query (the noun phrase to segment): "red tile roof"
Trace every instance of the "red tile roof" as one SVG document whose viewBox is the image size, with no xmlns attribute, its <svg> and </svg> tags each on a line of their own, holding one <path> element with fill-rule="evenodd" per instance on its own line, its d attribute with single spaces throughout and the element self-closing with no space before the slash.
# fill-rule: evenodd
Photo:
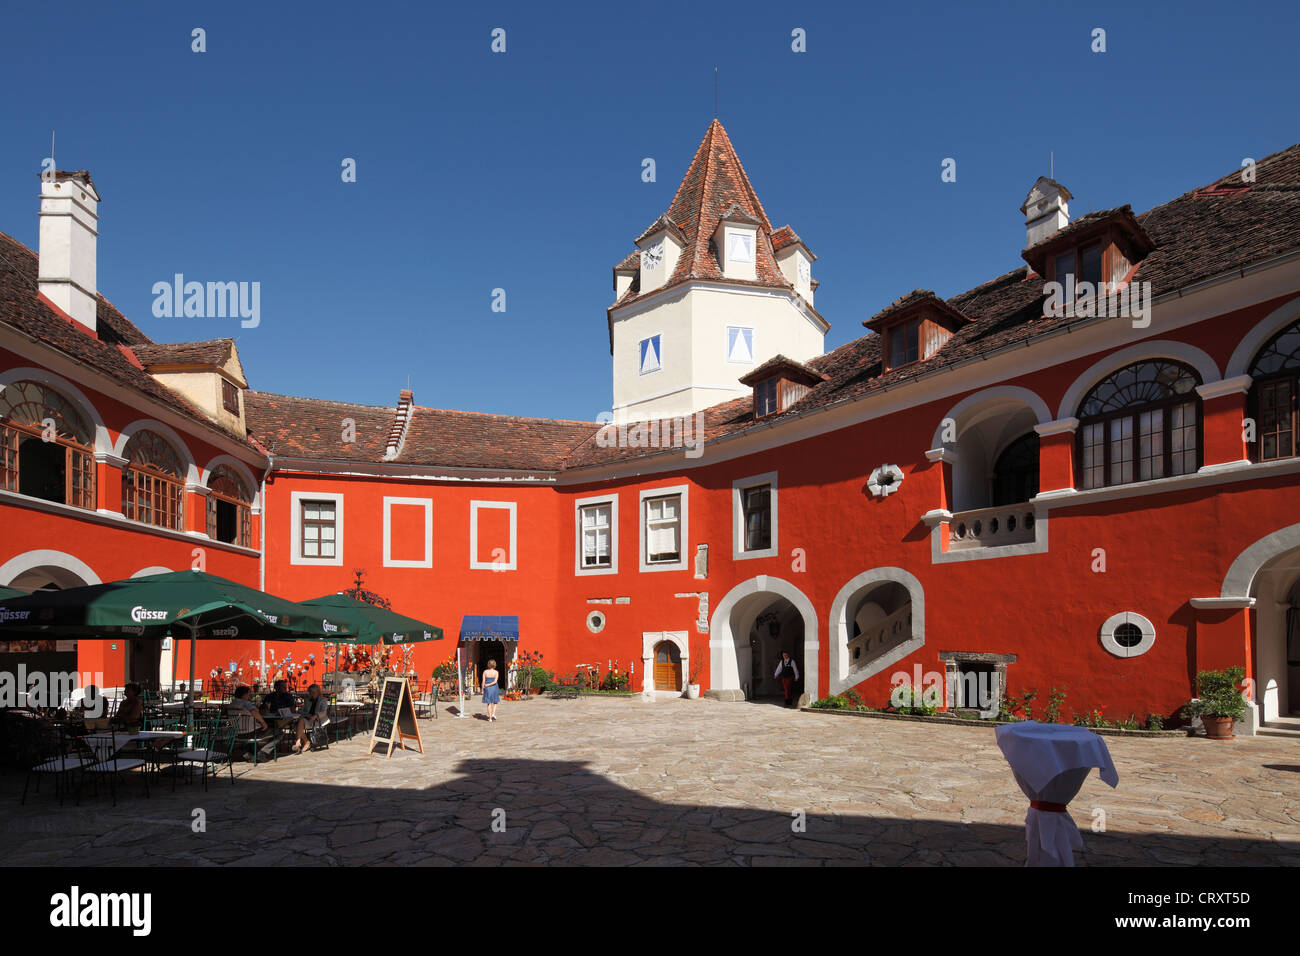
<svg viewBox="0 0 1300 956">
<path fill-rule="evenodd" d="M 205 341 L 180 343 L 153 343 L 134 346 L 132 350 L 146 369 L 168 365 L 183 365 L 222 366 L 230 359 L 235 341 L 229 337 Z"/>
</svg>

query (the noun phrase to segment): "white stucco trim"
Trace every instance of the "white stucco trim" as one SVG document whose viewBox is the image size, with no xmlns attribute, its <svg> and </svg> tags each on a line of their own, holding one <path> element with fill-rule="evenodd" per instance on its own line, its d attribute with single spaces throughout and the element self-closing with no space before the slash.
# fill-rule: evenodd
<svg viewBox="0 0 1300 956">
<path fill-rule="evenodd" d="M 1256 577 L 1263 566 L 1273 559 L 1295 549 L 1300 549 L 1300 524 L 1293 524 L 1263 537 L 1244 549 L 1232 563 L 1225 576 L 1221 591 L 1221 598 L 1247 599 L 1253 597 Z"/>
<path fill-rule="evenodd" d="M 642 671 L 642 692 L 648 699 L 654 699 L 656 695 L 665 696 L 679 696 L 683 693 L 690 674 L 689 645 L 689 635 L 687 631 L 665 631 L 661 632 L 643 632 Z M 669 641 L 677 646 L 681 659 L 681 686 L 674 690 L 661 691 L 656 689 L 654 678 L 654 648 L 663 641 Z"/>
<path fill-rule="evenodd" d="M 35 367 L 17 367 L 0 372 L 0 392 L 9 384 L 22 381 L 34 381 L 66 396 L 76 405 L 94 430 L 94 450 L 97 455 L 111 453 L 113 449 L 112 438 L 98 410 L 86 395 L 72 382 L 48 370 Z"/>
<path fill-rule="evenodd" d="M 869 570 L 855 576 L 842 587 L 833 599 L 828 624 L 828 654 L 830 669 L 829 694 L 837 694 L 884 670 L 922 647 L 925 642 L 925 599 L 923 585 L 913 574 L 901 568 L 889 566 Z M 860 668 L 851 671 L 848 652 L 849 634 L 847 611 L 850 600 L 869 587 L 888 582 L 900 584 L 908 590 L 912 607 L 912 638 L 906 641 Z"/>
<path fill-rule="evenodd" d="M 200 473 L 188 445 L 179 433 L 169 426 L 154 419 L 139 419 L 124 427 L 111 451 L 114 455 L 125 458 L 124 450 L 131 437 L 141 430 L 154 431 L 166 439 L 177 453 L 186 468 L 184 479 L 187 485 L 201 485 Z"/>
<path fill-rule="evenodd" d="M 470 568 L 477 570 L 508 571 L 517 570 L 518 549 L 517 544 L 517 502 L 471 500 L 470 505 Z M 490 561 L 482 561 L 478 559 L 478 512 L 482 509 L 492 509 L 507 510 L 509 517 L 509 551 L 508 560 L 504 562 Z"/>
<path fill-rule="evenodd" d="M 594 496 L 576 499 L 574 503 L 575 543 L 575 576 L 592 576 L 616 574 L 618 570 L 619 552 L 619 516 L 618 512 L 619 496 L 616 492 L 611 494 Z M 610 505 L 610 566 L 606 568 L 597 567 L 587 568 L 583 566 L 582 510 L 585 506 Z"/>
<path fill-rule="evenodd" d="M 1192 367 L 1199 375 L 1202 383 L 1219 381 L 1221 377 L 1218 365 L 1205 351 L 1187 343 L 1165 339 L 1153 339 L 1140 342 L 1108 354 L 1095 362 L 1073 382 L 1065 394 L 1058 408 L 1057 419 L 1064 419 L 1075 415 L 1083 398 L 1094 386 L 1108 375 L 1130 364 L 1148 359 L 1172 359 Z"/>
<path fill-rule="evenodd" d="M 778 472 L 773 471 L 740 479 L 732 482 L 733 526 L 733 560 L 737 561 L 746 559 L 775 557 L 779 554 L 778 531 Z M 770 546 L 765 549 L 750 551 L 744 549 L 745 532 L 744 525 L 743 491 L 748 488 L 764 484 L 770 485 L 770 519 L 771 527 Z"/>
<path fill-rule="evenodd" d="M 130 576 L 133 579 L 157 574 L 172 573 L 172 569 L 161 566 L 151 566 L 139 569 Z"/>
<path fill-rule="evenodd" d="M 433 499 L 425 498 L 384 496 L 382 501 L 383 517 L 383 540 L 382 563 L 384 567 L 405 568 L 431 568 L 433 563 L 432 533 Z M 423 557 L 419 559 L 395 559 L 391 557 L 392 535 L 392 509 L 393 505 L 421 507 L 424 511 L 423 522 Z"/>
<path fill-rule="evenodd" d="M 225 464 L 241 475 L 248 484 L 252 494 L 250 505 L 253 509 L 260 509 L 260 481 L 245 463 L 227 454 L 218 454 L 209 461 L 201 470 L 201 484 L 206 487 L 211 482 L 212 472 L 218 467 Z"/>
<path fill-rule="evenodd" d="M 1248 375 L 1250 367 L 1256 355 L 1272 337 L 1300 318 L 1300 296 L 1297 296 L 1262 319 L 1248 332 L 1241 338 L 1228 361 L 1224 377 L 1229 379 L 1239 375 Z"/>
<path fill-rule="evenodd" d="M 36 549 L 15 556 L 0 566 L 0 581 L 7 585 L 21 575 L 29 571 L 44 567 L 60 568 L 76 575 L 84 581 L 86 585 L 96 585 L 102 583 L 100 578 L 89 565 L 74 556 L 61 551 L 46 549 Z"/>
<path fill-rule="evenodd" d="M 344 495 L 340 493 L 304 490 L 291 492 L 290 512 L 291 522 L 291 537 L 289 545 L 290 565 L 325 566 L 339 566 L 343 565 L 344 543 Z M 307 557 L 300 554 L 301 540 L 301 502 L 312 500 L 331 501 L 335 503 L 335 557 L 329 558 Z"/>
<path fill-rule="evenodd" d="M 1106 619 L 1101 626 L 1099 636 L 1102 645 L 1108 652 L 1117 657 L 1128 659 L 1143 655 L 1154 646 L 1156 631 L 1151 621 L 1144 616 L 1135 612 L 1128 611 L 1117 613 Z M 1143 635 L 1140 643 L 1132 647 L 1124 647 L 1115 639 L 1115 631 L 1123 624 L 1137 625 Z"/>
<path fill-rule="evenodd" d="M 692 554 L 689 533 L 689 485 L 681 484 L 669 486 L 643 489 L 639 494 L 638 517 L 639 537 L 638 564 L 640 572 L 680 571 L 688 569 Z M 648 563 L 646 548 L 647 512 L 647 499 L 670 496 L 676 494 L 680 495 L 680 522 L 679 549 L 680 561 Z"/>
<path fill-rule="evenodd" d="M 804 653 L 802 662 L 805 692 L 815 699 L 820 692 L 818 683 L 819 673 L 818 664 L 819 634 L 816 610 L 811 601 L 795 586 L 782 579 L 766 575 L 759 575 L 735 586 L 726 594 L 716 608 L 710 620 L 710 690 L 742 690 L 736 663 L 737 636 L 732 633 L 730 615 L 739 602 L 753 595 L 761 593 L 786 599 L 791 602 L 801 615 L 804 627 Z M 741 635 L 746 641 L 749 635 Z"/>
<path fill-rule="evenodd" d="M 963 413 L 976 407 L 991 402 L 1008 400 L 1018 402 L 1030 408 L 1039 424 L 1049 423 L 1053 417 L 1046 402 L 1036 393 L 1029 389 L 1020 386 L 1000 385 L 982 389 L 962 399 L 953 406 L 942 416 L 931 441 L 931 448 L 950 447 L 951 443 L 945 444 L 942 440 L 945 421 L 950 419 L 958 423 Z"/>
</svg>

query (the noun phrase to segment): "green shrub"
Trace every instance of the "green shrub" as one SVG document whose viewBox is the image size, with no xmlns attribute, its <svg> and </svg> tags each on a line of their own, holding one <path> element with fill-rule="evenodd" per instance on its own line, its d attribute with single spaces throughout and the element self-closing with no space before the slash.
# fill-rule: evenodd
<svg viewBox="0 0 1300 956">
<path fill-rule="evenodd" d="M 1055 723 L 1059 722 L 1061 707 L 1064 702 L 1066 695 L 1066 688 L 1059 688 L 1053 687 L 1049 696 L 1049 700 L 1044 710 L 1043 722 L 1051 723 Z"/>
<path fill-rule="evenodd" d="M 1244 667 L 1236 666 L 1220 671 L 1200 671 L 1197 675 L 1199 698 L 1188 702 L 1183 709 L 1188 717 L 1227 717 L 1240 720 L 1246 713 L 1246 703 L 1237 685 L 1244 677 Z"/>
<path fill-rule="evenodd" d="M 820 709 L 841 710 L 849 708 L 849 702 L 841 695 L 833 695 L 828 697 L 819 699 L 811 704 L 812 708 Z"/>
<path fill-rule="evenodd" d="M 1151 730 L 1160 730 L 1164 729 L 1164 719 L 1161 715 L 1152 713 L 1148 715 L 1146 723 L 1146 729 Z"/>
</svg>

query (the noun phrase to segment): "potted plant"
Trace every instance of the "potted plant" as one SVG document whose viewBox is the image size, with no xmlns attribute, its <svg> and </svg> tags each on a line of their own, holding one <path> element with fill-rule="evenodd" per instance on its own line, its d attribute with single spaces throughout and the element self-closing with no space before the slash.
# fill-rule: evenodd
<svg viewBox="0 0 1300 956">
<path fill-rule="evenodd" d="M 1205 728 L 1207 738 L 1219 740 L 1234 739 L 1235 720 L 1245 716 L 1246 704 L 1237 684 L 1244 678 L 1244 667 L 1236 666 L 1220 671 L 1200 671 L 1196 677 L 1199 697 L 1185 704 L 1184 711 L 1188 717 L 1200 717 Z"/>
<path fill-rule="evenodd" d="M 698 699 L 700 695 L 699 677 L 702 671 L 704 662 L 702 653 L 697 642 L 693 642 L 691 650 L 689 672 L 685 694 L 687 699 Z"/>
</svg>

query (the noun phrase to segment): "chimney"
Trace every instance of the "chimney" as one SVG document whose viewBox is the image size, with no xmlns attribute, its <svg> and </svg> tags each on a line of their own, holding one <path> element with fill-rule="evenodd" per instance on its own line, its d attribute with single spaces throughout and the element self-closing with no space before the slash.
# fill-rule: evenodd
<svg viewBox="0 0 1300 956">
<path fill-rule="evenodd" d="M 401 454 L 409 425 L 413 412 L 413 392 L 409 389 L 402 389 L 399 393 L 399 401 L 397 405 L 383 457 L 385 461 L 390 461 L 395 459 Z"/>
<path fill-rule="evenodd" d="M 1026 248 L 1030 248 L 1068 225 L 1068 200 L 1073 198 L 1067 188 L 1052 179 L 1040 176 L 1033 186 L 1020 210 L 1025 216 L 1027 235 Z"/>
<path fill-rule="evenodd" d="M 97 204 L 100 199 L 87 170 L 69 172 L 58 171 L 42 176 L 40 217 L 38 282 L 39 292 L 92 333 L 96 334 L 97 284 Z"/>
</svg>

